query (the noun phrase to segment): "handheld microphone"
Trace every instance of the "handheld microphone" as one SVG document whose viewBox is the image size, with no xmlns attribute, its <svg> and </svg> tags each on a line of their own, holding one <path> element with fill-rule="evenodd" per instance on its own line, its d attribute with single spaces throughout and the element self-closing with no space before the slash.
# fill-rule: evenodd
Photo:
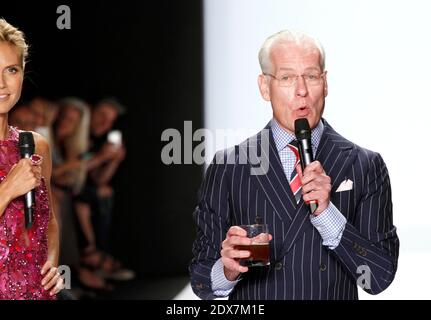
<svg viewBox="0 0 431 320">
<path fill-rule="evenodd" d="M 295 120 L 295 134 L 298 141 L 298 147 L 300 159 L 301 167 L 303 171 L 307 165 L 314 161 L 312 148 L 311 141 L 311 130 L 307 118 L 300 118 Z M 315 210 L 316 210 L 318 205 L 317 201 L 314 200 L 307 203 L 309 205 L 311 213 L 314 214 Z"/>
<path fill-rule="evenodd" d="M 21 158 L 29 158 L 33 155 L 35 151 L 35 147 L 33 135 L 31 132 L 19 132 L 19 146 L 20 154 Z M 30 229 L 33 224 L 34 220 L 34 208 L 35 200 L 34 189 L 24 194 L 24 205 L 25 225 L 26 229 Z"/>
</svg>

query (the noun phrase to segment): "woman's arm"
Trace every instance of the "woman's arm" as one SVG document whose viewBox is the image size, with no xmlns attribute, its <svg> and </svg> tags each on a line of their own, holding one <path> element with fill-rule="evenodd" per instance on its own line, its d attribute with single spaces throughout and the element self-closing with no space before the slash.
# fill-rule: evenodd
<svg viewBox="0 0 431 320">
<path fill-rule="evenodd" d="M 53 295 L 59 292 L 63 287 L 63 280 L 57 270 L 59 253 L 59 233 L 58 226 L 54 209 L 50 183 L 52 170 L 52 164 L 50 150 L 47 140 L 37 133 L 33 133 L 35 139 L 36 153 L 43 156 L 42 169 L 42 175 L 45 179 L 45 183 L 48 193 L 50 214 L 47 233 L 48 245 L 48 255 L 46 263 L 43 266 L 41 271 L 43 276 L 42 284 L 46 290 L 50 290 L 50 294 Z"/>
<path fill-rule="evenodd" d="M 58 226 L 55 213 L 53 210 L 53 204 L 50 181 L 51 181 L 52 165 L 50 150 L 49 145 L 46 139 L 42 136 L 36 133 L 33 133 L 35 139 L 36 151 L 35 153 L 40 155 L 43 157 L 42 168 L 42 176 L 44 177 L 45 183 L 48 193 L 49 204 L 50 212 L 50 216 L 47 235 L 48 239 L 48 258 L 53 264 L 53 266 L 57 266 L 58 262 L 59 248 L 59 235 Z"/>
<path fill-rule="evenodd" d="M 93 172 L 92 177 L 95 182 L 98 186 L 108 184 L 116 172 L 119 166 L 124 159 L 126 152 L 124 146 L 120 146 L 122 147 L 115 149 L 114 157 L 104 166 L 99 168 Z"/>
<path fill-rule="evenodd" d="M 67 160 L 63 163 L 56 166 L 54 167 L 56 168 L 51 168 L 51 174 L 53 179 L 60 179 L 63 175 L 68 173 L 69 171 L 74 170 L 78 168 L 82 165 L 83 161 L 78 159 L 77 156 L 76 158 L 72 158 Z"/>
<path fill-rule="evenodd" d="M 99 151 L 94 154 L 93 154 L 91 158 L 87 160 L 87 164 L 86 162 L 88 172 L 89 171 L 94 171 L 104 166 L 106 163 L 111 161 L 115 159 L 118 152 L 116 147 L 109 143 L 105 143 Z"/>
</svg>

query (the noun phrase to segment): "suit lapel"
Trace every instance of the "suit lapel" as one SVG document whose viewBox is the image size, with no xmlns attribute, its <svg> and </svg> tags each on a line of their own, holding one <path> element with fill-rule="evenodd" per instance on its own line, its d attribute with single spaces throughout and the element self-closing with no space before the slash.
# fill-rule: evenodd
<svg viewBox="0 0 431 320">
<path fill-rule="evenodd" d="M 352 163 L 356 157 L 357 153 L 357 148 L 355 148 L 353 143 L 347 140 L 336 132 L 324 119 L 325 129 L 323 134 L 316 154 L 316 158 L 322 165 L 327 175 L 331 176 L 332 186 L 332 194 L 338 186 L 345 178 L 345 174 L 348 169 L 351 168 Z"/>
<path fill-rule="evenodd" d="M 344 174 L 351 165 L 357 152 L 352 143 L 345 139 L 333 130 L 325 120 L 323 120 L 325 127 L 316 155 L 316 160 L 320 161 L 326 173 L 331 177 L 333 193 L 335 189 L 344 178 Z M 294 217 L 285 234 L 283 244 L 280 255 L 278 255 L 280 258 L 289 252 L 298 238 L 298 236 L 314 228 L 309 219 L 309 209 L 302 200 L 298 203 L 299 207 Z"/>
<path fill-rule="evenodd" d="M 261 189 L 280 219 L 289 223 L 293 218 L 296 211 L 296 207 L 295 200 L 288 181 L 285 175 L 276 147 L 271 128 L 269 123 L 265 128 L 265 133 L 262 131 L 258 139 L 258 146 L 261 153 L 261 161 L 268 161 L 269 165 L 267 174 L 255 175 L 251 176 L 252 183 L 257 187 Z M 269 148 L 262 148 L 262 134 L 266 134 L 269 141 Z"/>
</svg>

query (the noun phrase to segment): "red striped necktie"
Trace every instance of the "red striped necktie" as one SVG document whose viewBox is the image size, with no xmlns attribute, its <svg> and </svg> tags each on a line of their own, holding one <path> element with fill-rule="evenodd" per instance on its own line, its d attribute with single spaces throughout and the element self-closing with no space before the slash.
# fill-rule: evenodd
<svg viewBox="0 0 431 320">
<path fill-rule="evenodd" d="M 291 189 L 294 196 L 296 200 L 297 205 L 298 204 L 301 198 L 301 191 L 302 187 L 301 183 L 300 178 L 297 172 L 296 167 L 300 162 L 300 158 L 298 149 L 297 145 L 298 145 L 296 140 L 293 140 L 288 146 L 293 152 L 295 155 L 296 159 L 294 168 L 291 175 L 290 184 Z"/>
</svg>

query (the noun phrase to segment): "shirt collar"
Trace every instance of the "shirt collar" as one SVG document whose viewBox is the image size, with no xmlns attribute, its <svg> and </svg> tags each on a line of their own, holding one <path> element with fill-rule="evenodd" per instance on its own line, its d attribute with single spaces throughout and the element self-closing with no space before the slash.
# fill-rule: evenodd
<svg viewBox="0 0 431 320">
<path fill-rule="evenodd" d="M 272 117 L 271 124 L 271 128 L 278 153 L 279 152 L 284 149 L 292 140 L 296 139 L 295 135 L 286 131 L 286 130 L 282 128 L 278 122 Z M 322 120 L 320 120 L 315 128 L 311 132 L 311 141 L 314 154 L 315 153 L 320 142 L 323 133 L 324 127 Z"/>
</svg>

